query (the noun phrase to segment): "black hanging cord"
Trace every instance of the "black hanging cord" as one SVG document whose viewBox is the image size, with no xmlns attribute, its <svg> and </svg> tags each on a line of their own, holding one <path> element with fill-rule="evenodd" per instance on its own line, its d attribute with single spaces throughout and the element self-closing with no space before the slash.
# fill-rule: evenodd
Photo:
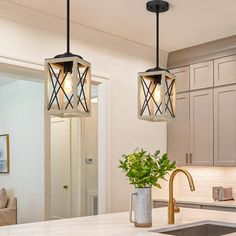
<svg viewBox="0 0 236 236">
<path fill-rule="evenodd" d="M 156 15 L 156 68 L 159 68 L 159 11 L 157 8 Z"/>
<path fill-rule="evenodd" d="M 162 70 L 166 70 L 161 68 L 160 67 L 159 62 L 160 64 L 159 51 L 159 15 L 160 13 L 167 12 L 169 9 L 169 3 L 163 0 L 149 0 L 151 1 L 147 2 L 146 7 L 148 11 L 156 14 L 156 66 L 157 67 L 146 70 L 146 72 L 150 72 Z"/>
<path fill-rule="evenodd" d="M 67 0 L 67 53 L 70 53 L 70 0 Z"/>
<path fill-rule="evenodd" d="M 66 28 L 67 34 L 67 40 L 66 44 L 67 50 L 65 53 L 61 54 L 55 56 L 54 58 L 62 58 L 75 56 L 81 58 L 79 59 L 84 59 L 79 55 L 77 55 L 70 52 L 70 0 L 68 0 L 66 1 L 67 13 L 66 23 L 67 29 Z M 63 64 L 65 64 L 67 68 L 64 68 L 64 71 L 69 72 L 71 72 L 72 68 L 72 63 L 70 62 L 66 62 Z"/>
</svg>

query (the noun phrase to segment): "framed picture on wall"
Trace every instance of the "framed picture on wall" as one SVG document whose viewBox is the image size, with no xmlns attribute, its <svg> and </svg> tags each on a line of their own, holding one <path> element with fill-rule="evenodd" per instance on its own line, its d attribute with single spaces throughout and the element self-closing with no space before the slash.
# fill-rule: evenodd
<svg viewBox="0 0 236 236">
<path fill-rule="evenodd" d="M 9 152 L 9 134 L 2 134 L 4 135 L 0 135 L 0 173 L 9 173 L 9 157 L 10 159 Z"/>
</svg>

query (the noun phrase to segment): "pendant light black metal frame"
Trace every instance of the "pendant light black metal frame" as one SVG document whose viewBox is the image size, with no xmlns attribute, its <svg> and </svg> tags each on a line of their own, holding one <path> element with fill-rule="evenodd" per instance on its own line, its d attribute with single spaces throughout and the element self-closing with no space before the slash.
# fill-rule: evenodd
<svg viewBox="0 0 236 236">
<path fill-rule="evenodd" d="M 66 45 L 67 51 L 63 54 L 56 55 L 54 58 L 58 58 L 73 57 L 77 57 L 81 59 L 83 59 L 80 55 L 76 55 L 70 52 L 70 0 L 67 0 L 67 4 L 66 5 L 67 10 L 66 27 L 66 36 L 67 34 L 66 41 Z M 66 63 L 64 66 L 64 72 L 72 72 L 72 64 L 70 63 Z"/>
<path fill-rule="evenodd" d="M 90 63 L 86 61 L 79 55 L 74 54 L 70 52 L 70 0 L 66 0 L 66 17 L 66 52 L 62 54 L 57 55 L 53 58 L 45 60 L 45 69 L 47 73 L 46 82 L 46 105 L 48 114 L 50 115 L 62 117 L 83 117 L 90 116 L 91 112 L 91 67 Z M 64 89 L 68 87 L 68 81 L 69 81 L 70 89 L 68 90 Z M 71 78 L 69 80 L 68 76 Z"/>
<path fill-rule="evenodd" d="M 151 69 L 148 69 L 147 72 L 151 72 L 161 70 L 165 70 L 161 68 L 160 69 L 159 60 L 159 14 L 165 12 L 167 12 L 169 9 L 169 3 L 165 1 L 159 0 L 154 0 L 147 2 L 146 7 L 146 8 L 149 12 L 156 13 L 156 67 Z"/>
<path fill-rule="evenodd" d="M 159 14 L 165 12 L 169 11 L 169 3 L 165 1 L 161 0 L 153 0 L 146 3 L 146 8 L 149 12 L 156 13 L 156 67 L 146 70 L 146 72 L 140 72 L 138 78 L 138 118 L 141 119 L 151 121 L 165 121 L 171 119 L 175 117 L 175 102 L 176 98 L 175 83 L 175 76 L 171 74 L 168 70 L 160 68 L 159 61 Z M 158 99 L 154 96 L 157 89 L 159 89 L 158 93 Z"/>
</svg>

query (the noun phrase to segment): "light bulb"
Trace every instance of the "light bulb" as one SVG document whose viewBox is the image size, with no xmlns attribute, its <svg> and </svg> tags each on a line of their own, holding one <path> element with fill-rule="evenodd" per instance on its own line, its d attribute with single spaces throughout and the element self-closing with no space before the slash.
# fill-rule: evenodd
<svg viewBox="0 0 236 236">
<path fill-rule="evenodd" d="M 160 103 L 161 99 L 161 86 L 158 84 L 157 84 L 155 89 L 154 92 L 154 98 L 157 103 Z"/>
<path fill-rule="evenodd" d="M 68 94 L 70 94 L 72 91 L 72 73 L 68 73 L 65 79 L 64 84 L 64 91 Z"/>
</svg>

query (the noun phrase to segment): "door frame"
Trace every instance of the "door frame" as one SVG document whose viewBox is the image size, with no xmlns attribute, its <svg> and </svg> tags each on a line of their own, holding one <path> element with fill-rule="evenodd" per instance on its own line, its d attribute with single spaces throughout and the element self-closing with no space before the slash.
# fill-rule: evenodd
<svg viewBox="0 0 236 236">
<path fill-rule="evenodd" d="M 109 170 L 109 158 L 108 158 L 110 151 L 110 121 L 109 117 L 110 111 L 109 106 L 110 108 L 110 77 L 102 73 L 92 73 L 92 80 L 97 83 L 99 83 L 98 95 L 103 102 L 103 106 L 100 107 L 100 111 L 98 119 L 103 120 L 103 125 L 99 125 L 98 136 L 98 156 L 99 160 L 98 171 L 98 204 L 99 208 L 98 210 L 99 214 L 108 213 L 110 204 L 109 189 L 110 184 L 108 176 Z M 0 55 L 0 71 L 8 72 L 13 74 L 25 76 L 31 75 L 32 81 L 44 81 L 45 73 L 44 64 L 21 59 L 17 58 L 13 58 Z M 45 113 L 46 109 L 44 107 L 44 177 L 44 220 L 50 220 L 51 214 L 51 170 L 50 147 L 50 117 Z"/>
</svg>

